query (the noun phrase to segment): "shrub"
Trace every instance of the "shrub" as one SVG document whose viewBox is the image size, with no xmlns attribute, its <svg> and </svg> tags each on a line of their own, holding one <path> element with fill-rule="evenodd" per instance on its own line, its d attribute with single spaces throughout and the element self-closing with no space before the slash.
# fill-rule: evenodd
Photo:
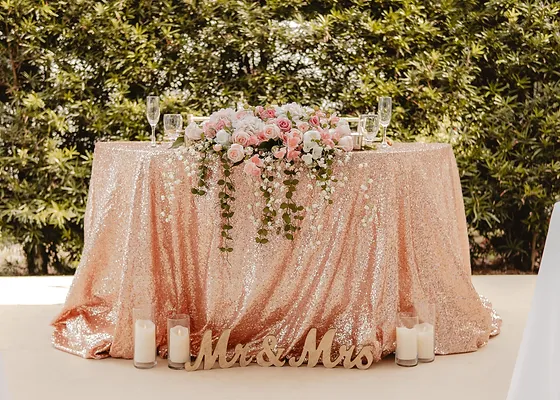
<svg viewBox="0 0 560 400">
<path fill-rule="evenodd" d="M 502 264 L 525 269 L 537 267 L 552 205 L 559 197 L 560 153 L 558 134 L 560 121 L 558 75 L 554 68 L 560 64 L 559 1 L 399 1 L 323 0 L 270 1 L 87 0 L 72 1 L 0 0 L 0 194 L 0 229 L 24 245 L 30 273 L 45 272 L 49 263 L 64 272 L 76 265 L 82 244 L 83 219 L 94 141 L 112 139 L 143 140 L 148 136 L 143 103 L 147 94 L 160 93 L 164 111 L 208 113 L 241 100 L 251 104 L 294 101 L 331 108 L 349 116 L 374 109 L 378 95 L 392 95 L 395 107 L 390 133 L 398 140 L 448 141 L 454 144 L 461 173 L 474 262 L 497 260 Z"/>
</svg>

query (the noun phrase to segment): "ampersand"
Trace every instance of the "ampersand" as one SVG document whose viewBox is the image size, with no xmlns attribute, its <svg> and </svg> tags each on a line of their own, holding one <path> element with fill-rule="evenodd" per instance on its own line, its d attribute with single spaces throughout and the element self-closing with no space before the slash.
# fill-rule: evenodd
<svg viewBox="0 0 560 400">
<path fill-rule="evenodd" d="M 268 367 L 272 365 L 279 367 L 283 366 L 285 363 L 284 359 L 281 362 L 280 358 L 285 348 L 277 348 L 278 341 L 274 336 L 270 335 L 263 340 L 263 348 L 257 355 L 256 361 L 259 366 Z"/>
</svg>

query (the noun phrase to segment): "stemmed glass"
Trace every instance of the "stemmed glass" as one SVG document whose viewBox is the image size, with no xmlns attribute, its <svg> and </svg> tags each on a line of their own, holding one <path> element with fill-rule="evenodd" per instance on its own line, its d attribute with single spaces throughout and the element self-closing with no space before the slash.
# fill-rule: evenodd
<svg viewBox="0 0 560 400">
<path fill-rule="evenodd" d="M 156 146 L 156 140 L 155 129 L 158 122 L 160 116 L 159 97 L 157 96 L 147 96 L 147 105 L 146 112 L 148 121 L 152 129 L 151 138 L 151 146 L 154 147 Z"/>
<path fill-rule="evenodd" d="M 378 101 L 378 107 L 379 123 L 383 128 L 383 137 L 381 145 L 382 148 L 386 149 L 388 146 L 386 138 L 386 131 L 391 119 L 392 105 L 392 101 L 391 97 L 380 97 Z"/>
<path fill-rule="evenodd" d="M 165 140 L 170 141 L 175 141 L 178 137 L 182 128 L 182 116 L 179 114 L 164 114 L 164 122 Z"/>
<path fill-rule="evenodd" d="M 360 132 L 364 138 L 365 144 L 371 144 L 374 140 L 379 130 L 379 118 L 377 114 L 366 114 L 364 115 L 360 115 L 359 126 Z"/>
</svg>

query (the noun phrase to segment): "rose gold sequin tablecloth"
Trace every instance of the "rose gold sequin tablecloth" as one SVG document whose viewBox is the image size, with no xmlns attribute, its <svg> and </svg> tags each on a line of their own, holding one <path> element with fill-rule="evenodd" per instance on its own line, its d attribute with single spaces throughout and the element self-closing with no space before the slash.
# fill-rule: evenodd
<svg viewBox="0 0 560 400">
<path fill-rule="evenodd" d="M 294 242 L 279 237 L 262 246 L 255 242 L 256 229 L 251 216 L 260 217 L 259 196 L 253 180 L 237 168 L 233 175 L 236 188 L 233 223 L 234 250 L 226 261 L 220 250 L 220 223 L 216 169 L 207 196 L 193 196 L 190 190 L 196 176 L 190 176 L 187 170 L 195 165 L 192 157 L 161 145 L 152 149 L 148 143 L 115 142 L 96 145 L 85 222 L 85 245 L 77 273 L 61 314 L 54 321 L 53 345 L 57 348 L 86 358 L 133 357 L 132 308 L 150 302 L 156 309 L 157 343 L 165 353 L 166 314 L 171 311 L 191 314 L 193 354 L 198 352 L 202 333 L 209 328 L 218 336 L 225 328 L 233 328 L 229 344 L 248 343 L 253 352 L 267 335 L 274 334 L 288 355 L 299 355 L 308 329 L 316 327 L 320 338 L 329 328 L 337 328 L 334 349 L 341 345 L 374 346 L 376 360 L 394 350 L 396 313 L 426 300 L 437 303 L 436 351 L 440 354 L 470 352 L 486 344 L 499 330 L 501 321 L 484 298 L 479 297 L 471 283 L 467 230 L 458 171 L 451 147 L 443 144 L 396 144 L 390 152 L 352 152 L 347 163 L 334 169 L 339 181 L 331 205 L 324 205 L 319 189 L 303 177 L 298 186 L 297 201 L 309 209 Z"/>
</svg>

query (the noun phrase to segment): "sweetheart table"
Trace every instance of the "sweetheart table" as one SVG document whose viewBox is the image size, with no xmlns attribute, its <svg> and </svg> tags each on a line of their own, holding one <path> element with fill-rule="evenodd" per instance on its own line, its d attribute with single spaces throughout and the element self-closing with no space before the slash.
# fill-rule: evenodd
<svg viewBox="0 0 560 400">
<path fill-rule="evenodd" d="M 307 331 L 317 327 L 318 337 L 335 327 L 334 345 L 373 346 L 375 361 L 394 351 L 397 313 L 425 302 L 436 303 L 436 354 L 444 354 L 474 351 L 499 332 L 501 321 L 487 300 L 479 296 L 472 286 L 466 221 L 458 171 L 451 146 L 444 144 L 396 144 L 388 151 L 361 151 L 349 153 L 346 161 L 334 169 L 338 180 L 330 205 L 321 198 L 319 189 L 309 178 L 302 177 L 296 193 L 298 204 L 305 206 L 306 214 L 293 241 L 271 235 L 269 244 L 256 243 L 255 219 L 260 216 L 258 185 L 238 167 L 231 173 L 236 190 L 232 228 L 233 251 L 226 256 L 220 250 L 219 186 L 211 182 L 206 196 L 195 196 L 190 191 L 197 178 L 193 176 L 194 160 L 188 152 L 174 150 L 166 143 L 153 148 L 146 142 L 101 142 L 96 145 L 85 220 L 85 242 L 81 261 L 62 312 L 54 321 L 53 345 L 59 349 L 85 358 L 133 357 L 132 308 L 142 304 L 154 304 L 159 353 L 166 350 L 166 316 L 171 312 L 190 314 L 193 355 L 198 352 L 203 332 L 210 328 L 216 336 L 230 328 L 230 352 L 237 343 L 248 344 L 249 354 L 254 354 L 268 334 L 274 335 L 287 356 L 300 354 Z"/>
</svg>

